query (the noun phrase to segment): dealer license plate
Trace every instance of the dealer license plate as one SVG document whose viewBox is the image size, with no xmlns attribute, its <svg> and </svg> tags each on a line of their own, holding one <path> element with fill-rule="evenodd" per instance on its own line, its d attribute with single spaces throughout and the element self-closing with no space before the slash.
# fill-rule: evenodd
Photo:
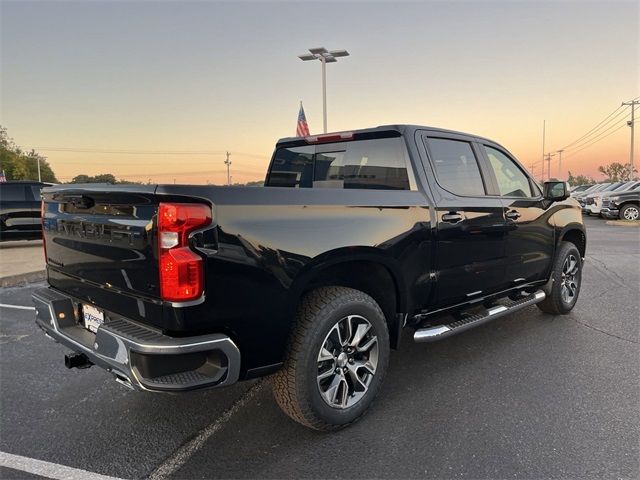
<svg viewBox="0 0 640 480">
<path fill-rule="evenodd" d="M 94 333 L 96 333 L 99 326 L 103 324 L 104 320 L 104 312 L 96 308 L 91 305 L 83 304 L 82 309 L 84 324 L 85 328 Z"/>
</svg>

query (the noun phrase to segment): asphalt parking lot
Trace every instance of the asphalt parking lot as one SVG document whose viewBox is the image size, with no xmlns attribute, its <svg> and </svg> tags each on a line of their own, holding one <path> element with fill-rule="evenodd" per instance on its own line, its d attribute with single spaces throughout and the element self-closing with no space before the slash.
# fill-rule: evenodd
<svg viewBox="0 0 640 480">
<path fill-rule="evenodd" d="M 278 408 L 265 381 L 242 383 L 223 390 L 172 395 L 134 393 L 116 383 L 101 369 L 67 370 L 63 363 L 65 348 L 51 341 L 35 328 L 32 310 L 0 307 L 1 416 L 0 448 L 2 452 L 119 478 L 373 478 L 634 478 L 640 478 L 639 354 L 640 332 L 640 228 L 612 226 L 599 219 L 585 218 L 588 230 L 588 248 L 579 303 L 568 317 L 553 317 L 542 314 L 535 306 L 439 343 L 415 345 L 406 334 L 401 350 L 393 354 L 384 389 L 368 415 L 346 430 L 329 434 L 310 431 L 289 420 Z M 30 293 L 37 285 L 0 289 L 0 305 L 31 306 Z M 14 469 L 0 468 L 1 478 L 40 478 Z"/>
</svg>

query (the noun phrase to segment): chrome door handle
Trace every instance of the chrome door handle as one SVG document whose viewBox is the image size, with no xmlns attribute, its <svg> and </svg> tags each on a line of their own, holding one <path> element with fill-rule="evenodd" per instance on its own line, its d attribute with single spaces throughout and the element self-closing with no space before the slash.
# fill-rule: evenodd
<svg viewBox="0 0 640 480">
<path fill-rule="evenodd" d="M 451 223 L 455 223 L 459 222 L 463 220 L 463 216 L 460 214 L 453 212 L 449 212 L 451 213 L 443 214 L 441 218 L 443 222 Z"/>
<path fill-rule="evenodd" d="M 513 220 L 519 219 L 521 215 L 518 211 L 512 210 L 514 211 L 510 211 L 505 214 L 506 218 Z"/>
</svg>

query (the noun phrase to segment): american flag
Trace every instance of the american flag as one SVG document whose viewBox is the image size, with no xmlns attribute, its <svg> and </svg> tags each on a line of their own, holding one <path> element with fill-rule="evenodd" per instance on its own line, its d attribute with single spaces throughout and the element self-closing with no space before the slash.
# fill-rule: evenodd
<svg viewBox="0 0 640 480">
<path fill-rule="evenodd" d="M 3 169 L 0 173 L 0 183 L 2 183 L 6 182 L 6 176 L 4 171 Z"/>
<path fill-rule="evenodd" d="M 304 110 L 301 101 L 300 104 L 300 108 L 297 123 L 296 135 L 299 137 L 309 136 L 310 134 Z"/>
</svg>

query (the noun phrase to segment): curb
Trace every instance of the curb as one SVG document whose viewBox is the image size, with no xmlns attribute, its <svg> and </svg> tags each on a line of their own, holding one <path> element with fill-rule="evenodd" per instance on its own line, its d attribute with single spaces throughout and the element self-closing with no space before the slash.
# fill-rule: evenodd
<svg viewBox="0 0 640 480">
<path fill-rule="evenodd" d="M 42 271 L 29 272 L 21 274 L 13 275 L 0 278 L 0 287 L 10 287 L 41 281 L 45 279 L 45 270 L 40 270 Z"/>
<path fill-rule="evenodd" d="M 628 227 L 636 227 L 640 226 L 640 222 L 636 221 L 630 221 L 614 220 L 610 220 L 605 223 L 609 225 Z"/>
</svg>

